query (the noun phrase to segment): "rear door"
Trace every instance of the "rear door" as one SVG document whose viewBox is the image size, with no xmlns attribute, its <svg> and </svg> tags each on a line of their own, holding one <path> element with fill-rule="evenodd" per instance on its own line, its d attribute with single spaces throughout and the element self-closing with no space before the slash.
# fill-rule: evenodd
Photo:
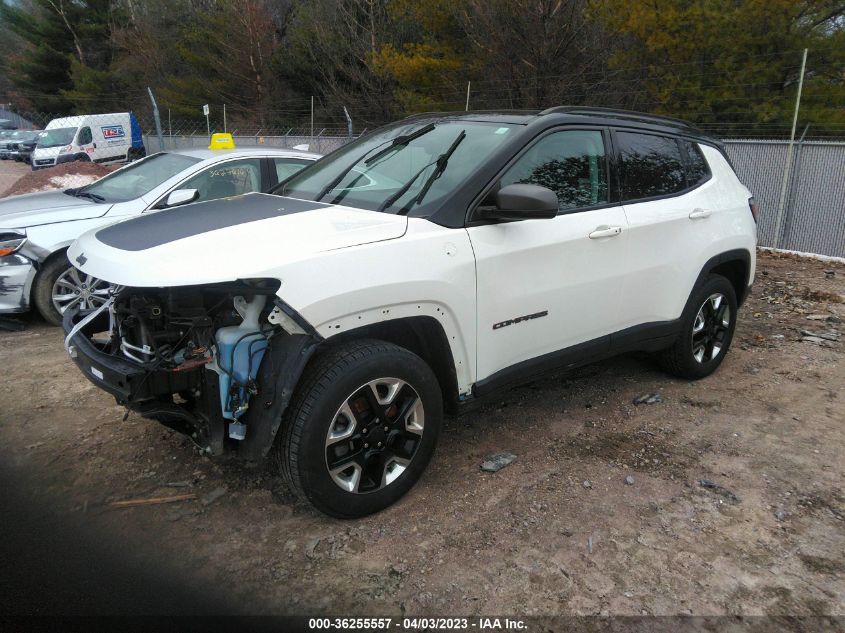
<svg viewBox="0 0 845 633">
<path fill-rule="evenodd" d="M 714 233 L 713 215 L 718 211 L 709 203 L 709 191 L 713 185 L 708 167 L 695 143 L 669 136 L 628 130 L 616 130 L 614 134 L 625 213 L 629 230 L 630 263 L 624 270 L 622 326 L 626 327 L 674 320 L 680 316 L 701 265 L 701 255 L 719 238 Z"/>
<path fill-rule="evenodd" d="M 626 265 L 626 219 L 611 185 L 606 134 L 600 129 L 566 129 L 550 131 L 531 143 L 497 181 L 493 189 L 515 183 L 529 183 L 548 187 L 557 193 L 560 208 L 557 218 L 484 224 L 467 228 L 477 261 L 478 340 L 477 351 L 477 375 L 480 380 L 523 362 L 535 363 L 542 357 L 563 350 L 588 341 L 591 353 L 608 348 L 610 334 L 618 327 L 621 298 L 621 271 Z"/>
</svg>

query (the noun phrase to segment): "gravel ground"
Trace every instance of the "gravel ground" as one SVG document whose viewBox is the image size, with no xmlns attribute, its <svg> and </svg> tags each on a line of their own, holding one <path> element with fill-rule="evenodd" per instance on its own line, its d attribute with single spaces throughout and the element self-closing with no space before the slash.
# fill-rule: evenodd
<svg viewBox="0 0 845 633">
<path fill-rule="evenodd" d="M 837 339 L 845 316 L 845 265 L 761 252 L 754 294 L 742 309 L 733 348 L 715 376 L 693 383 L 668 378 L 645 356 L 625 356 L 505 392 L 488 406 L 448 419 L 432 464 L 417 486 L 400 503 L 377 515 L 347 523 L 330 519 L 295 501 L 279 477 L 268 469 L 250 470 L 198 456 L 182 436 L 125 411 L 82 377 L 63 352 L 60 333 L 31 318 L 24 332 L 0 333 L 0 461 L 43 517 L 112 539 L 161 574 L 198 586 L 222 587 L 240 609 L 255 613 L 436 615 L 509 614 L 738 614 L 845 615 L 845 412 L 843 340 L 806 340 L 802 329 Z M 109 501 L 195 493 L 196 499 L 164 505 L 111 509 Z M 495 474 L 479 468 L 486 455 L 506 450 L 517 459 Z M 19 578 L 58 569 L 54 560 L 46 570 L 18 566 Z M 635 406 L 634 399 L 655 392 L 663 401 Z"/>
</svg>

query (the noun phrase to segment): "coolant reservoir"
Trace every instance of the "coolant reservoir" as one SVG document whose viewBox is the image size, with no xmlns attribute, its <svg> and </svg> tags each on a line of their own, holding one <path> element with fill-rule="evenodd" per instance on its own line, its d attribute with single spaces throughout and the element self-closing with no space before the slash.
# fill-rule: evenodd
<svg viewBox="0 0 845 633">
<path fill-rule="evenodd" d="M 243 321 L 240 325 L 220 328 L 215 335 L 218 351 L 217 363 L 221 369 L 220 378 L 220 396 L 223 417 L 232 420 L 237 420 L 246 410 L 250 394 L 247 387 L 257 375 L 260 364 L 268 344 L 267 340 L 260 330 L 258 319 L 266 301 L 266 295 L 256 295 L 250 302 L 246 302 L 243 309 Z"/>
</svg>

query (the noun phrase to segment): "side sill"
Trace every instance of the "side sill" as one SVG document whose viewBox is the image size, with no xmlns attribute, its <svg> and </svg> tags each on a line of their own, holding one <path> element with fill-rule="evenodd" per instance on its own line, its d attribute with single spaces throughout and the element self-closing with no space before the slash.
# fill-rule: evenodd
<svg viewBox="0 0 845 633">
<path fill-rule="evenodd" d="M 550 371 L 571 369 L 609 358 L 624 353 L 638 351 L 654 352 L 664 349 L 672 344 L 680 332 L 681 320 L 641 324 L 624 330 L 570 347 L 527 360 L 501 370 L 475 384 L 473 390 L 473 399 L 485 397 L 497 391 L 522 384 Z"/>
</svg>

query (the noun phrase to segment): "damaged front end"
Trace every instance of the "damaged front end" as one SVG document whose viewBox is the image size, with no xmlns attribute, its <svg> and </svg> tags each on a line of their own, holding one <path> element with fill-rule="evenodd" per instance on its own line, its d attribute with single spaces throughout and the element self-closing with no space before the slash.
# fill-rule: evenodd
<svg viewBox="0 0 845 633">
<path fill-rule="evenodd" d="M 69 311 L 64 314 L 67 352 L 89 380 L 114 396 L 119 404 L 190 436 L 203 451 L 216 456 L 231 451 L 243 459 L 256 460 L 266 455 L 272 445 L 294 387 L 321 337 L 306 322 L 275 295 L 280 283 L 274 280 L 254 280 L 169 288 L 117 288 L 109 301 L 96 311 L 85 315 Z"/>
</svg>

